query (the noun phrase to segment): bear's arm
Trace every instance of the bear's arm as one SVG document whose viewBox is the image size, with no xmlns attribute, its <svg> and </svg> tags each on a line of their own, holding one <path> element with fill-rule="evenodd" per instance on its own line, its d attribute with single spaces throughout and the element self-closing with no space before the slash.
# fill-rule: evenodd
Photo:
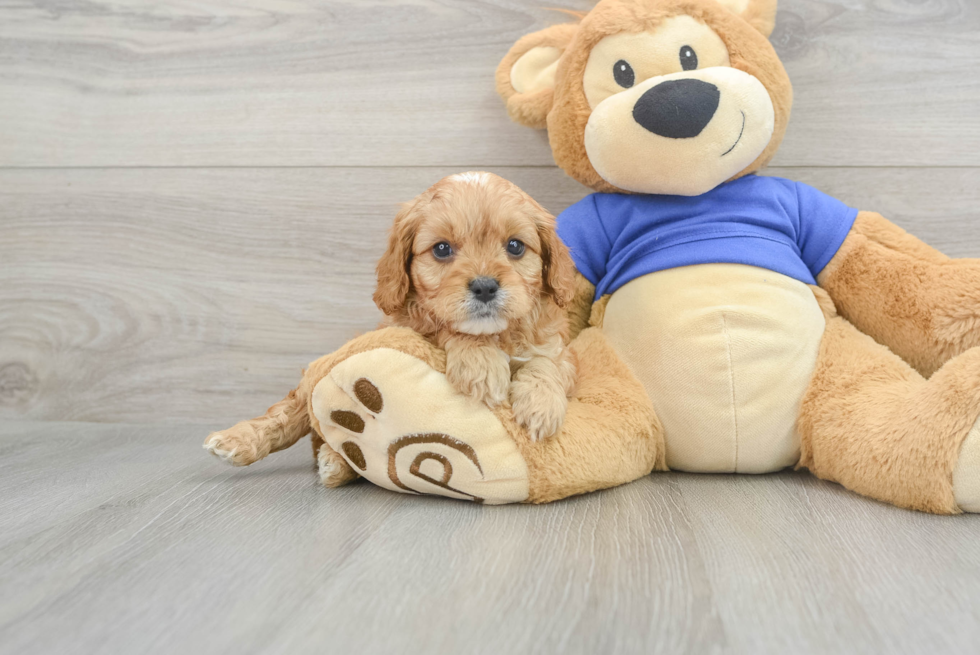
<svg viewBox="0 0 980 655">
<path fill-rule="evenodd" d="M 605 219 L 599 214 L 598 194 L 591 194 L 561 212 L 557 218 L 557 232 L 563 243 L 567 246 L 576 269 L 574 295 L 566 308 L 569 321 L 570 333 L 572 340 L 584 329 L 589 326 L 595 297 L 596 287 L 604 275 L 612 247 L 610 228 L 614 233 L 623 226 L 622 217 L 614 215 Z"/>
<path fill-rule="evenodd" d="M 575 276 L 575 288 L 573 298 L 566 308 L 570 331 L 570 339 L 574 339 L 582 330 L 589 326 L 595 291 L 595 286 L 582 274 L 576 271 Z"/>
<path fill-rule="evenodd" d="M 952 357 L 971 347 L 980 345 L 980 259 L 950 259 L 876 213 L 860 212 L 839 250 L 817 276 L 817 283 L 830 294 L 839 313 L 859 329 L 890 349 L 927 377 Z"/>
</svg>

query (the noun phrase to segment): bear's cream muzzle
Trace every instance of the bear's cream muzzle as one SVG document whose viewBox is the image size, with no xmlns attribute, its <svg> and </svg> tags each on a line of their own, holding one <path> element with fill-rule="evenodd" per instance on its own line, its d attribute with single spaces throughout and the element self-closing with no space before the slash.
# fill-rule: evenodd
<svg viewBox="0 0 980 655">
<path fill-rule="evenodd" d="M 694 196 L 707 192 L 746 169 L 766 148 L 773 135 L 775 118 L 774 108 L 768 92 L 757 78 L 737 69 L 721 66 L 651 78 L 627 90 L 608 97 L 595 107 L 586 126 L 585 145 L 590 162 L 602 178 L 623 190 L 640 193 Z"/>
</svg>

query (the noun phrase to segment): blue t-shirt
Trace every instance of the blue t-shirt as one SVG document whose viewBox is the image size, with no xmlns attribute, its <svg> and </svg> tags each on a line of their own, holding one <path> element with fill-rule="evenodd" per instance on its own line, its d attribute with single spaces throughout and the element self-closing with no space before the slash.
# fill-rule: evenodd
<svg viewBox="0 0 980 655">
<path fill-rule="evenodd" d="M 592 194 L 562 212 L 558 218 L 558 234 L 570 250 L 578 271 L 596 286 L 596 299 L 645 274 L 682 266 L 713 263 L 745 264 L 771 270 L 813 285 L 816 276 L 839 250 L 857 215 L 857 211 L 807 185 L 780 178 L 750 175 L 724 184 L 703 195 L 692 197 L 660 195 Z"/>
</svg>

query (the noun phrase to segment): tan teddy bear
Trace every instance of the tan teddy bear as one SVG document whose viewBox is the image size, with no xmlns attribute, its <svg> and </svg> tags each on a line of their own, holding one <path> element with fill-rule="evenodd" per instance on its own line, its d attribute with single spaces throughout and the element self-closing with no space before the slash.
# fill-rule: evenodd
<svg viewBox="0 0 980 655">
<path fill-rule="evenodd" d="M 980 261 L 949 259 L 874 213 L 857 211 L 803 184 L 753 175 L 772 158 L 784 134 L 793 98 L 789 79 L 768 40 L 775 18 L 776 0 L 604 0 L 575 23 L 558 25 L 524 37 L 507 54 L 497 72 L 497 86 L 515 122 L 547 129 L 555 160 L 570 176 L 597 191 L 559 216 L 559 233 L 572 252 L 580 277 L 571 319 L 580 333 L 572 344 L 580 364 L 580 386 L 561 433 L 541 443 L 530 443 L 508 412 L 468 404 L 445 383 L 443 354 L 406 330 L 383 330 L 366 335 L 311 365 L 298 389 L 263 417 L 210 436 L 207 448 L 243 465 L 293 443 L 312 428 L 322 477 L 329 487 L 361 475 L 388 489 L 493 502 L 541 502 L 626 482 L 655 469 L 759 473 L 795 466 L 887 503 L 940 514 L 980 509 Z M 347 411 L 359 419 L 343 426 L 330 417 Z"/>
</svg>

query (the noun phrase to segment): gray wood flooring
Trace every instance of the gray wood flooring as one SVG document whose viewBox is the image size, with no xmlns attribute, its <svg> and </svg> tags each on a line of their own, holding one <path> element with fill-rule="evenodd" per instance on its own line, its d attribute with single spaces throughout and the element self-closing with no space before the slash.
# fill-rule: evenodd
<svg viewBox="0 0 980 655">
<path fill-rule="evenodd" d="M 760 476 L 658 475 L 615 489 L 546 506 L 481 507 L 450 500 L 397 495 L 362 482 L 336 491 L 318 486 L 308 448 L 294 448 L 244 471 L 202 457 L 199 443 L 208 426 L 32 422 L 0 427 L 0 504 L 5 522 L 0 537 L 0 642 L 5 653 L 192 653 L 207 652 L 317 653 L 708 653 L 916 653 L 974 653 L 980 636 L 980 581 L 978 523 L 970 517 L 935 517 L 887 507 L 801 473 Z"/>
<path fill-rule="evenodd" d="M 445 174 L 470 169 L 492 170 L 517 182 L 555 213 L 586 193 L 553 166 L 545 137 L 509 123 L 491 82 L 496 63 L 518 36 L 564 18 L 546 7 L 588 9 L 592 0 L 212 0 L 24 0 L 0 3 L 0 419 L 0 653 L 811 653 L 975 653 L 980 647 L 980 517 L 933 517 L 886 507 L 800 473 L 753 477 L 658 474 L 621 488 L 544 507 L 480 508 L 457 502 L 404 497 L 362 484 L 331 492 L 318 486 L 306 443 L 248 469 L 228 469 L 199 449 L 207 431 L 261 411 L 295 383 L 304 364 L 376 324 L 372 270 L 396 207 Z M 875 209 L 953 256 L 980 256 L 980 3 L 973 0 L 781 0 L 775 44 L 795 84 L 796 102 L 789 134 L 769 173 L 802 180 L 863 209 Z"/>
</svg>

